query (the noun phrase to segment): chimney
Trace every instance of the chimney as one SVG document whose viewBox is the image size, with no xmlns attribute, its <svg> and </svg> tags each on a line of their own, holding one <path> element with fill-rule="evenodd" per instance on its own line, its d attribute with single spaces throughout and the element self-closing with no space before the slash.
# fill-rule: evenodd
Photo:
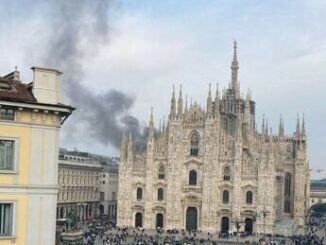
<svg viewBox="0 0 326 245">
<path fill-rule="evenodd" d="M 33 66 L 31 69 L 33 70 L 33 87 L 32 91 L 34 95 L 38 102 L 39 103 L 53 104 L 57 104 L 62 101 L 61 100 L 61 76 L 62 72 L 58 71 L 59 70 L 49 68 L 45 68 Z"/>
</svg>

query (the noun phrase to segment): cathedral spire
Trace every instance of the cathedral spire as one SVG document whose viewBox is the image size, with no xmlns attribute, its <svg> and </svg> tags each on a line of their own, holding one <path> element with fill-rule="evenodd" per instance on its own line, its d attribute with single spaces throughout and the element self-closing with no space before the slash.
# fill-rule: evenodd
<svg viewBox="0 0 326 245">
<path fill-rule="evenodd" d="M 296 132 L 297 138 L 300 138 L 300 123 L 299 112 L 297 115 L 297 119 Z"/>
<path fill-rule="evenodd" d="M 123 131 L 122 135 L 121 146 L 120 151 L 120 155 L 121 159 L 124 159 L 126 155 L 127 143 L 127 139 L 125 131 Z"/>
<path fill-rule="evenodd" d="M 209 117 L 212 113 L 212 101 L 211 88 L 211 84 L 209 84 L 209 90 L 207 100 L 207 117 Z"/>
<path fill-rule="evenodd" d="M 305 118 L 303 113 L 302 122 L 302 128 L 301 133 L 304 138 L 306 136 L 305 127 Z"/>
<path fill-rule="evenodd" d="M 284 137 L 284 121 L 282 117 L 282 114 L 280 114 L 279 127 L 279 135 L 280 139 L 282 137 Z"/>
<path fill-rule="evenodd" d="M 151 107 L 151 113 L 150 117 L 148 133 L 147 144 L 147 153 L 151 153 L 153 149 L 154 137 L 154 126 L 153 111 L 153 107 Z"/>
<path fill-rule="evenodd" d="M 219 106 L 220 108 L 219 104 L 220 100 L 219 102 L 219 90 L 218 86 L 219 87 L 218 83 L 216 84 L 216 88 L 215 103 L 215 107 L 214 109 L 216 118 L 219 114 Z"/>
<path fill-rule="evenodd" d="M 186 114 L 188 111 L 188 105 L 186 104 L 188 104 L 187 100 L 187 96 L 186 94 L 185 103 L 185 110 L 184 110 Z"/>
<path fill-rule="evenodd" d="M 162 134 L 164 134 L 166 129 L 165 126 L 165 116 L 163 116 L 162 125 Z"/>
<path fill-rule="evenodd" d="M 239 69 L 237 57 L 237 43 L 238 42 L 234 41 L 233 54 L 233 59 L 231 65 L 231 89 L 233 89 L 237 95 L 238 91 L 239 93 L 238 88 L 238 69 Z"/>
<path fill-rule="evenodd" d="M 154 126 L 153 111 L 153 107 L 151 107 L 151 111 L 149 125 L 149 138 L 155 137 L 154 136 Z"/>
<path fill-rule="evenodd" d="M 262 126 L 262 131 L 261 131 L 263 135 L 265 132 L 265 116 L 263 113 Z"/>
<path fill-rule="evenodd" d="M 178 112 L 178 116 L 180 119 L 183 113 L 183 105 L 182 90 L 182 85 L 180 84 L 179 96 L 178 101 L 178 110 L 177 114 Z"/>
<path fill-rule="evenodd" d="M 170 116 L 171 119 L 174 119 L 176 114 L 176 104 L 175 93 L 175 89 L 173 84 L 173 89 L 171 101 L 171 105 Z"/>
<path fill-rule="evenodd" d="M 132 133 L 130 129 L 128 139 L 128 145 L 131 144 L 132 144 Z"/>
<path fill-rule="evenodd" d="M 127 158 L 131 159 L 132 157 L 133 159 L 133 148 L 132 135 L 131 131 L 129 131 L 129 135 L 127 145 Z"/>
</svg>

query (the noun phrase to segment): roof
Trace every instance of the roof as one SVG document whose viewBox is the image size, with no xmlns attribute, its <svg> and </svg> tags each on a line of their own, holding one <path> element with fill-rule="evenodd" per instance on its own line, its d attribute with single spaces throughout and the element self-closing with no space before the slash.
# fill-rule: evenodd
<svg viewBox="0 0 326 245">
<path fill-rule="evenodd" d="M 326 182 L 312 182 L 310 185 L 311 190 L 326 190 Z"/>
<path fill-rule="evenodd" d="M 32 93 L 31 88 L 32 88 L 30 84 L 24 84 L 18 81 L 14 81 L 6 79 L 7 78 L 0 77 L 0 100 L 5 101 L 19 102 L 23 102 L 36 103 L 37 101 L 33 94 Z"/>
</svg>

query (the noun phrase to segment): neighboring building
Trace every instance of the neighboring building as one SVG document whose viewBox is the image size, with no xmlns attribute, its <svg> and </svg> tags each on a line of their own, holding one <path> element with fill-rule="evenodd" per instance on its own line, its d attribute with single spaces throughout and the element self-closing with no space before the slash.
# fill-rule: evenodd
<svg viewBox="0 0 326 245">
<path fill-rule="evenodd" d="M 89 159 L 88 153 L 84 153 L 75 151 L 70 152 L 68 151 L 61 151 L 59 157 L 59 166 L 58 177 L 59 187 L 57 211 L 57 219 L 61 219 L 66 218 L 71 209 L 76 209 L 79 216 L 80 220 L 88 220 L 99 216 L 100 183 L 100 179 L 103 169 L 100 162 Z"/>
<path fill-rule="evenodd" d="M 326 203 L 326 180 L 324 179 L 325 180 L 315 181 L 311 181 L 310 189 L 310 206 L 311 206 L 318 203 Z"/>
<path fill-rule="evenodd" d="M 276 135 L 272 133 L 267 121 L 263 120 L 261 131 L 256 128 L 255 111 L 255 103 L 249 93 L 245 98 L 241 96 L 239 83 L 237 78 L 239 69 L 235 43 L 231 72 L 231 82 L 228 89 L 224 90 L 221 98 L 218 89 L 214 100 L 209 88 L 206 110 L 195 102 L 184 106 L 181 88 L 178 101 L 173 90 L 168 121 L 159 131 L 158 135 L 154 134 L 153 113 L 150 118 L 146 151 L 136 153 L 131 134 L 123 137 L 119 167 L 118 203 L 117 222 L 119 226 L 139 226 L 147 228 L 163 227 L 167 229 L 175 228 L 179 229 L 211 231 L 210 232 L 235 230 L 235 224 L 239 221 L 244 222 L 240 229 L 249 232 L 261 232 L 283 234 L 290 234 L 299 227 L 304 225 L 305 217 L 309 207 L 309 169 L 307 157 L 307 140 L 304 123 L 300 124 L 299 117 L 294 135 L 284 135 L 284 121 L 280 120 L 279 131 Z"/>
<path fill-rule="evenodd" d="M 117 162 L 113 162 L 113 163 L 103 165 L 103 171 L 101 175 L 101 179 L 100 181 L 101 185 L 100 190 L 100 214 L 105 215 L 107 216 L 110 221 L 116 222 L 117 199 L 118 185 L 118 166 Z"/>
<path fill-rule="evenodd" d="M 62 104 L 61 97 L 60 70 L 32 67 L 34 74 L 32 83 L 26 84 L 22 83 L 17 70 L 5 76 L 0 78 L 0 240 L 2 245 L 34 245 L 55 244 L 56 208 L 58 188 L 57 176 L 58 170 L 58 143 L 60 127 L 75 108 Z"/>
</svg>

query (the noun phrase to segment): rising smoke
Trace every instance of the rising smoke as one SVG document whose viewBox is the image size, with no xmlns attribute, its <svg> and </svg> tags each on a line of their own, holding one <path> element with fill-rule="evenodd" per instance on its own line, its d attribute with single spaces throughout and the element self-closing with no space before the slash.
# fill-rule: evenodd
<svg viewBox="0 0 326 245">
<path fill-rule="evenodd" d="M 48 27 L 51 34 L 49 40 L 48 49 L 45 50 L 42 61 L 44 65 L 57 68 L 63 71 L 63 89 L 65 94 L 69 99 L 71 104 L 77 108 L 70 120 L 64 132 L 66 138 L 80 140 L 85 139 L 85 132 L 99 143 L 112 145 L 119 148 L 123 131 L 131 131 L 139 150 L 144 149 L 147 129 L 141 125 L 138 119 L 132 116 L 128 112 L 135 102 L 132 97 L 114 89 L 96 95 L 91 89 L 82 84 L 85 70 L 82 64 L 86 59 L 91 60 L 91 57 L 96 55 L 98 49 L 109 41 L 110 33 L 109 19 L 112 6 L 112 1 L 106 0 L 80 0 L 76 1 L 72 0 L 55 0 L 47 2 L 47 6 L 51 11 L 51 20 Z M 87 80 L 87 84 L 91 87 L 93 82 Z M 109 83 L 111 78 L 107 78 Z"/>
</svg>

